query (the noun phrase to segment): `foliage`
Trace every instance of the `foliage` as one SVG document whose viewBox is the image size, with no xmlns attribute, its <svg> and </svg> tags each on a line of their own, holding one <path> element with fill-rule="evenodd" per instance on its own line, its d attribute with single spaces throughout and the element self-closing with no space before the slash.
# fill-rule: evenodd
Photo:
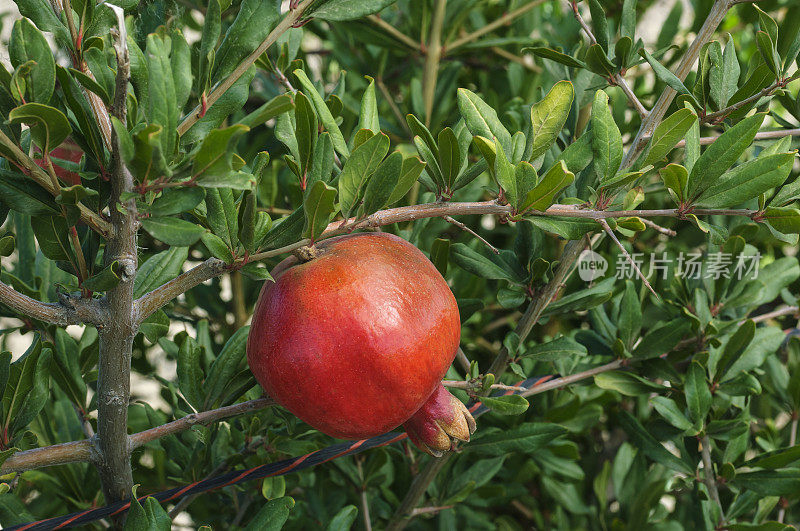
<svg viewBox="0 0 800 531">
<path fill-rule="evenodd" d="M 383 225 L 429 254 L 452 288 L 462 313 L 462 349 L 472 366 L 453 365 L 446 378 L 464 381 L 459 399 L 479 398 L 493 386 L 550 374 L 566 379 L 542 394 L 488 398 L 474 439 L 444 461 L 426 489 L 411 482 L 435 461 L 402 443 L 251 485 L 227 487 L 178 504 L 196 527 L 259 529 L 386 526 L 419 528 L 772 529 L 800 520 L 797 427 L 800 410 L 800 345 L 796 327 L 800 265 L 796 259 L 800 221 L 796 129 L 800 120 L 800 8 L 792 0 L 734 3 L 726 0 L 679 2 L 665 18 L 652 0 L 561 2 L 534 0 L 304 0 L 282 13 L 279 0 L 118 2 L 125 14 L 122 28 L 112 6 L 77 0 L 61 14 L 41 0 L 16 0 L 22 19 L 10 21 L 9 65 L 0 66 L 0 242 L 3 351 L 0 360 L 0 525 L 9 526 L 113 502 L 103 458 L 7 473 L 19 451 L 104 435 L 109 385 L 103 362 L 131 355 L 131 399 L 118 418 L 132 435 L 183 417 L 253 400 L 263 395 L 246 366 L 247 321 L 262 283 L 285 253 L 343 230 Z M 227 471 L 306 454 L 333 442 L 278 407 L 270 407 L 151 439 L 130 454 L 134 484 L 146 495 Z M 167 529 L 174 514 L 151 498 L 133 504 L 126 529 Z M 609 268 L 588 283 L 567 256 L 587 241 Z M 134 255 L 119 252 L 125 224 L 135 223 Z M 114 320 L 133 321 L 133 344 L 119 343 Z M 404 498 L 429 510 L 400 514 Z M 114 301 L 123 301 L 125 316 L 103 314 Z M 653 292 L 636 275 L 630 261 L 639 261 Z M 734 268 L 757 263 L 757 276 Z M 123 49 L 129 57 L 130 80 L 124 75 Z M 656 33 L 641 21 L 661 19 Z M 390 207 L 395 218 L 373 216 Z"/>
</svg>

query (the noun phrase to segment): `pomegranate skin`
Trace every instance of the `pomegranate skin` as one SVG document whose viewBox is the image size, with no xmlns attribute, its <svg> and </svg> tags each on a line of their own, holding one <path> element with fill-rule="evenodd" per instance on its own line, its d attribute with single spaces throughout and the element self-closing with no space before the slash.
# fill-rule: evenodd
<svg viewBox="0 0 800 531">
<path fill-rule="evenodd" d="M 248 339 L 247 354 L 250 369 L 267 394 L 298 417 L 320 431 L 337 438 L 362 439 L 385 433 L 401 425 L 419 410 L 436 389 L 455 356 L 460 340 L 460 320 L 456 301 L 446 282 L 425 255 L 404 239 L 385 233 L 363 233 L 328 239 L 316 245 L 317 257 L 301 264 L 294 256 L 283 260 L 272 272 L 275 282 L 265 282 L 256 306 Z"/>
</svg>

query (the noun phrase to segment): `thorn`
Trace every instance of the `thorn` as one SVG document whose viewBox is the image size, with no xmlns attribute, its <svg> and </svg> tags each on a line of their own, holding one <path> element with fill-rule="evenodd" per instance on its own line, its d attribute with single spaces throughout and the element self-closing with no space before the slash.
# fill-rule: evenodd
<svg viewBox="0 0 800 531">
<path fill-rule="evenodd" d="M 608 234 L 623 253 L 624 255 L 631 264 L 639 277 L 650 291 L 660 300 L 659 295 L 654 290 L 649 282 L 643 274 L 638 266 L 613 232 L 605 219 L 597 219 L 598 223 L 603 227 L 604 231 Z"/>
<path fill-rule="evenodd" d="M 471 234 L 475 237 L 490 249 L 494 254 L 499 255 L 500 251 L 486 240 L 474 231 L 461 222 L 456 220 L 449 216 L 443 216 L 442 218 L 446 221 L 467 232 Z"/>
</svg>

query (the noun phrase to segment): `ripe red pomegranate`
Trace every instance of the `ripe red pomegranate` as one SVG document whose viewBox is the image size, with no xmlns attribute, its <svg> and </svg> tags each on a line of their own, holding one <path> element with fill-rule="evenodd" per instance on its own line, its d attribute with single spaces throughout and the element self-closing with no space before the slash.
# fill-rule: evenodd
<svg viewBox="0 0 800 531">
<path fill-rule="evenodd" d="M 475 425 L 465 406 L 439 384 L 457 352 L 460 338 L 460 321 L 456 301 L 444 279 L 423 253 L 403 239 L 386 233 L 363 233 L 331 238 L 315 245 L 312 258 L 304 262 L 293 256 L 283 261 L 271 272 L 275 282 L 265 282 L 254 312 L 247 348 L 248 365 L 267 394 L 302 420 L 325 433 L 338 438 L 361 439 L 385 433 L 405 423 L 413 441 L 424 450 L 437 455 L 451 448 L 451 437 L 467 441 Z"/>
</svg>

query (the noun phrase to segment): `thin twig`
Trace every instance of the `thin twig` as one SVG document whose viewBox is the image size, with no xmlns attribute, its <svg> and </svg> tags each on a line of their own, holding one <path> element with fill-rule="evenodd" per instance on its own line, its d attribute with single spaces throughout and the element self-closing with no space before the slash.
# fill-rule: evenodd
<svg viewBox="0 0 800 531">
<path fill-rule="evenodd" d="M 449 216 L 443 216 L 444 220 L 469 233 L 484 244 L 486 246 L 495 254 L 499 254 L 501 252 L 476 232 L 463 223 Z"/>
<path fill-rule="evenodd" d="M 492 46 L 491 51 L 495 54 L 508 60 L 520 64 L 525 68 L 533 72 L 541 72 L 542 68 L 534 63 L 528 63 L 525 59 L 514 54 L 502 48 L 497 46 Z"/>
<path fill-rule="evenodd" d="M 522 393 L 523 398 L 539 394 L 551 390 L 561 388 L 594 376 L 601 373 L 619 369 L 624 365 L 623 360 L 616 360 L 609 363 L 571 375 L 546 381 L 545 383 L 533 387 Z"/>
<path fill-rule="evenodd" d="M 494 21 L 473 32 L 451 42 L 446 44 L 445 48 L 447 53 L 451 53 L 455 50 L 478 39 L 484 35 L 512 22 L 517 18 L 537 6 L 545 2 L 545 0 L 533 0 L 533 1 L 507 13 Z"/>
<path fill-rule="evenodd" d="M 459 348 L 456 353 L 456 360 L 459 364 L 466 374 L 468 374 L 470 369 L 470 362 L 461 348 Z"/>
<path fill-rule="evenodd" d="M 639 277 L 651 292 L 658 298 L 658 294 L 654 290 L 647 279 L 642 272 L 639 267 L 625 248 L 618 239 L 608 224 L 608 222 L 604 220 L 598 220 L 598 223 L 602 226 L 604 230 L 614 242 L 632 266 Z"/>
<path fill-rule="evenodd" d="M 421 44 L 400 31 L 391 24 L 387 22 L 377 15 L 371 15 L 366 18 L 367 20 L 386 32 L 388 34 L 395 39 L 404 44 L 413 50 L 419 52 L 423 50 Z"/>
<path fill-rule="evenodd" d="M 793 412 L 790 427 L 789 447 L 794 447 L 796 443 L 798 427 L 798 416 L 797 412 Z M 786 512 L 786 507 L 781 507 L 779 511 L 777 521 L 783 523 L 785 518 Z"/>
<path fill-rule="evenodd" d="M 715 0 L 710 11 L 696 37 L 683 56 L 674 74 L 683 81 L 692 69 L 699 56 L 702 47 L 710 40 L 727 13 L 731 5 L 729 0 Z M 648 115 L 643 121 L 630 147 L 624 157 L 621 165 L 622 169 L 632 166 L 635 161 L 647 145 L 645 138 L 651 136 L 653 132 L 665 115 L 677 93 L 673 88 L 666 87 Z"/>
<path fill-rule="evenodd" d="M 447 0 L 436 0 L 429 37 L 426 43 L 426 59 L 423 74 L 423 99 L 425 107 L 425 124 L 430 126 L 433 112 L 435 92 L 438 78 L 439 66 L 443 51 L 441 40 L 446 10 L 446 6 Z"/>
<path fill-rule="evenodd" d="M 253 53 L 246 58 L 220 83 L 209 93 L 206 99 L 206 108 L 210 107 L 219 100 L 273 43 L 300 20 L 304 12 L 315 0 L 303 0 L 296 8 L 288 13 L 283 19 L 269 34 Z M 199 104 L 185 117 L 178 127 L 178 134 L 183 135 L 202 117 L 203 105 Z"/>
<path fill-rule="evenodd" d="M 478 383 L 473 383 L 465 381 L 447 380 L 442 380 L 442 385 L 446 387 L 465 390 L 473 390 L 480 389 L 481 385 Z M 526 390 L 526 388 L 517 386 L 511 386 L 503 384 L 492 384 L 490 388 L 493 390 L 504 390 L 519 391 L 521 392 Z"/>
<path fill-rule="evenodd" d="M 799 314 L 800 310 L 797 306 L 787 306 L 750 318 L 754 323 L 758 323 L 762 322 L 779 317 L 787 315 Z M 740 324 L 744 322 L 744 320 L 740 322 Z"/>
<path fill-rule="evenodd" d="M 788 136 L 800 136 L 800 128 L 788 129 L 765 131 L 758 132 L 755 136 L 754 140 L 756 141 L 782 138 Z M 718 139 L 720 135 L 713 135 L 715 136 L 701 137 L 700 140 L 700 145 L 709 145 L 713 143 Z M 685 139 L 678 142 L 675 147 L 677 148 L 681 148 L 685 147 L 686 143 Z M 651 140 L 648 136 L 647 141 Z"/>
<path fill-rule="evenodd" d="M 614 85 L 619 86 L 631 104 L 640 116 L 644 118 L 648 115 L 648 111 L 641 102 L 619 72 L 610 76 L 610 80 Z M 592 45 L 597 44 L 597 40 L 592 31 L 581 15 L 576 0 L 570 0 L 571 7 L 574 15 Z"/>
<path fill-rule="evenodd" d="M 704 123 L 715 123 L 720 121 L 732 113 L 742 108 L 746 107 L 759 101 L 761 98 L 769 95 L 776 90 L 785 87 L 787 80 L 781 79 L 757 93 L 741 101 L 724 108 L 718 111 L 701 116 L 700 121 Z"/>
<path fill-rule="evenodd" d="M 450 509 L 454 507 L 454 505 L 449 505 L 445 506 L 423 507 L 413 509 L 410 514 L 412 518 L 419 515 L 428 514 L 435 514 L 444 510 Z"/>
<path fill-rule="evenodd" d="M 22 315 L 41 321 L 61 326 L 86 324 L 103 325 L 107 317 L 107 311 L 103 303 L 96 299 L 85 299 L 79 296 L 62 295 L 59 303 L 45 303 L 34 299 L 15 290 L 7 284 L 0 282 L 0 302 Z"/>
<path fill-rule="evenodd" d="M 677 235 L 677 232 L 671 229 L 666 228 L 661 226 L 657 224 L 651 220 L 645 218 L 641 220 L 645 225 L 653 229 L 662 234 L 673 237 Z"/>
</svg>

